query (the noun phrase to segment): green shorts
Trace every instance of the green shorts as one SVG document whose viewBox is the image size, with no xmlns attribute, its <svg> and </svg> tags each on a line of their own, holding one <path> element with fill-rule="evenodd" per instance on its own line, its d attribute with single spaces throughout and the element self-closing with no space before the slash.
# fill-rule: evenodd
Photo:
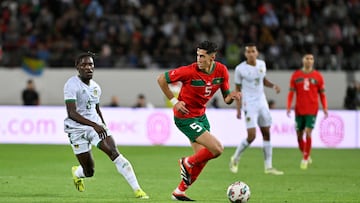
<svg viewBox="0 0 360 203">
<path fill-rule="evenodd" d="M 179 130 L 185 134 L 191 142 L 196 142 L 196 138 L 203 134 L 206 131 L 210 131 L 210 125 L 206 116 L 207 115 L 203 115 L 203 116 L 192 118 L 180 118 L 174 117 L 175 123 Z"/>
<path fill-rule="evenodd" d="M 316 117 L 316 115 L 304 115 L 302 116 L 297 116 L 295 117 L 296 125 L 296 131 L 301 131 L 305 129 L 305 128 L 309 128 L 313 129 L 315 125 Z"/>
</svg>

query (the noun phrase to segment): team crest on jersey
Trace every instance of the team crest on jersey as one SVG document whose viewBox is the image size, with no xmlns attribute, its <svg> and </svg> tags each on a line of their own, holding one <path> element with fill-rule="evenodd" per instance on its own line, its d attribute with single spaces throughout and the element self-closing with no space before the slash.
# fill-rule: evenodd
<svg viewBox="0 0 360 203">
<path fill-rule="evenodd" d="M 314 78 L 310 78 L 310 83 L 312 84 L 316 84 L 317 82 Z"/>
<path fill-rule="evenodd" d="M 246 117 L 246 122 L 250 122 L 251 120 L 251 118 L 250 117 Z"/>
<path fill-rule="evenodd" d="M 74 148 L 78 149 L 80 147 L 78 146 L 80 145 L 76 144 L 75 143 Z"/>
<path fill-rule="evenodd" d="M 93 93 L 94 93 L 94 96 L 97 96 L 98 95 L 98 91 L 95 89 Z"/>
<path fill-rule="evenodd" d="M 265 72 L 265 69 L 262 65 L 259 69 L 260 74 L 261 73 Z"/>
</svg>

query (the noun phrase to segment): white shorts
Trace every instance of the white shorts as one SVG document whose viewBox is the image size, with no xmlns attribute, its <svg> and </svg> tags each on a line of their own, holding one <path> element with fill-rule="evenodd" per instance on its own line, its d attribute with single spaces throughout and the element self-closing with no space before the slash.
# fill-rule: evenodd
<svg viewBox="0 0 360 203">
<path fill-rule="evenodd" d="M 79 154 L 90 151 L 92 146 L 93 145 L 97 147 L 101 140 L 98 134 L 94 129 L 93 127 L 89 126 L 81 126 L 81 128 L 65 128 L 65 132 L 69 134 L 68 135 L 74 154 Z M 109 129 L 105 128 L 109 137 L 110 134 Z"/>
<path fill-rule="evenodd" d="M 245 116 L 245 121 L 247 129 L 252 128 L 254 128 L 258 126 L 261 127 L 270 127 L 272 123 L 272 119 L 269 108 L 266 106 L 247 106 L 245 110 L 244 108 Z"/>
</svg>

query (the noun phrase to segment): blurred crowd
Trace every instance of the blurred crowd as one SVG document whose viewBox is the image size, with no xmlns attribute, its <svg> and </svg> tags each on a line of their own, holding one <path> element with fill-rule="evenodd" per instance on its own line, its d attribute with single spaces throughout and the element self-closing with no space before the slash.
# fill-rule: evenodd
<svg viewBox="0 0 360 203">
<path fill-rule="evenodd" d="M 249 42 L 256 42 L 261 53 L 261 57 L 267 61 L 268 69 L 279 70 L 297 69 L 301 64 L 301 57 L 304 51 L 310 51 L 316 56 L 316 69 L 331 70 L 360 70 L 360 0 L 354 0 L 232 0 L 160 0 L 154 1 L 137 0 L 1 0 L 0 41 L 2 52 L 0 65 L 11 68 L 20 66 L 22 56 L 34 57 L 45 61 L 48 67 L 73 67 L 74 56 L 81 51 L 91 51 L 98 54 L 95 62 L 97 67 L 118 68 L 170 68 L 196 61 L 195 47 L 199 42 L 206 39 L 218 42 L 220 50 L 217 59 L 232 68 L 243 59 L 243 45 Z"/>
</svg>

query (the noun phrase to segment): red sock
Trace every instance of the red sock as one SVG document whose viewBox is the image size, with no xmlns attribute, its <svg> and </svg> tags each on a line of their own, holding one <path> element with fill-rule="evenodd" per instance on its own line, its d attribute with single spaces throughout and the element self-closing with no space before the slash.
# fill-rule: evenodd
<svg viewBox="0 0 360 203">
<path fill-rule="evenodd" d="M 192 170 L 191 179 L 192 179 L 192 183 L 194 183 L 196 179 L 197 179 L 200 174 L 202 170 L 205 166 L 207 162 L 203 162 L 205 163 L 200 163 L 199 165 L 195 165 Z"/>
<path fill-rule="evenodd" d="M 298 138 L 298 146 L 301 152 L 303 153 L 304 151 L 304 147 L 305 143 L 303 139 L 302 138 Z"/>
<path fill-rule="evenodd" d="M 201 172 L 202 170 L 205 166 L 207 162 L 200 164 L 193 167 L 192 172 L 192 182 L 193 184 Z M 186 185 L 186 184 L 182 179 L 178 186 L 178 189 L 183 192 L 185 192 L 188 188 L 190 186 Z"/>
<path fill-rule="evenodd" d="M 204 163 L 213 158 L 215 158 L 215 156 L 206 148 L 202 148 L 204 149 L 201 149 L 196 153 L 193 155 L 188 157 L 187 162 L 193 166 L 198 165 L 202 163 Z"/>
<path fill-rule="evenodd" d="M 178 186 L 178 189 L 181 191 L 185 192 L 188 188 L 188 187 L 184 181 L 182 179 Z"/>
<path fill-rule="evenodd" d="M 306 141 L 304 151 L 304 160 L 308 160 L 308 157 L 309 159 L 312 143 L 312 138 L 310 137 L 306 137 Z"/>
</svg>

